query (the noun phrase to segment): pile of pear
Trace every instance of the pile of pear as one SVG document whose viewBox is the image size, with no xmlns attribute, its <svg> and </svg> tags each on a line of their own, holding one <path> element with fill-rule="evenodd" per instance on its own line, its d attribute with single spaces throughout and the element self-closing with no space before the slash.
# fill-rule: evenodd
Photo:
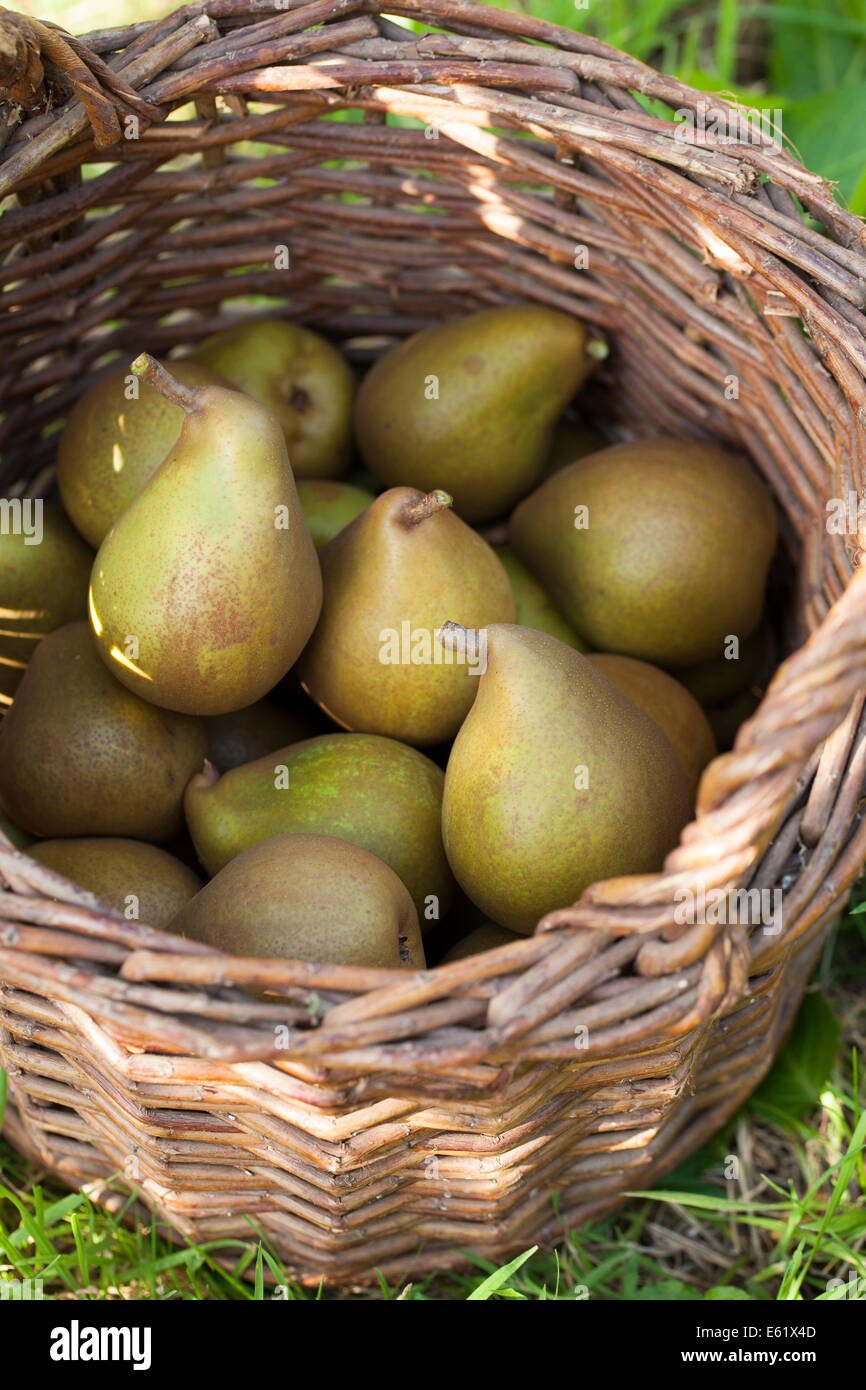
<svg viewBox="0 0 866 1390">
<path fill-rule="evenodd" d="M 414 969 L 500 947 L 532 932 L 544 914 L 572 903 L 596 880 L 658 872 L 692 814 L 701 772 L 731 736 L 731 720 L 748 714 L 771 655 L 764 591 L 778 535 L 773 501 L 746 459 L 692 439 L 639 438 L 605 447 L 575 413 L 590 396 L 599 343 L 576 318 L 538 304 L 512 304 L 441 323 L 386 349 L 363 376 L 328 340 L 283 318 L 236 321 L 176 359 L 117 359 L 86 382 L 57 439 L 57 501 L 42 501 L 39 534 L 6 524 L 0 536 L 0 830 L 41 865 L 42 888 L 62 894 L 61 875 L 117 913 L 230 952 L 338 965 Z"/>
</svg>

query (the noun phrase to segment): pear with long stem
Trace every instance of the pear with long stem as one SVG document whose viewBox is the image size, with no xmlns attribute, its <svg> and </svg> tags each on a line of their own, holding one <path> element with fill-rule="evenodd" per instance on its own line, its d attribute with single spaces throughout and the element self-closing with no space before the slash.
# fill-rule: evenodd
<svg viewBox="0 0 866 1390">
<path fill-rule="evenodd" d="M 170 710 L 205 715 L 221 714 L 248 706 L 266 694 L 290 668 L 315 627 L 321 605 L 322 586 L 318 559 L 302 513 L 281 427 L 267 408 L 243 394 L 217 385 L 186 387 L 148 354 L 141 354 L 131 369 L 186 413 L 180 435 L 155 474 L 107 534 L 94 561 L 89 598 L 90 620 L 102 657 L 119 681 L 145 699 Z"/>
</svg>

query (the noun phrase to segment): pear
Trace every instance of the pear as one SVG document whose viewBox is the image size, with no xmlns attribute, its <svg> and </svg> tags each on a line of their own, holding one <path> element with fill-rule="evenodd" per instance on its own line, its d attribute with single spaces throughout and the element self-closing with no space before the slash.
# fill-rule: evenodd
<svg viewBox="0 0 866 1390">
<path fill-rule="evenodd" d="M 132 367 L 186 412 L 180 436 L 162 464 L 107 535 L 96 556 L 91 579 L 90 618 L 103 658 L 115 677 L 140 697 L 164 708 L 188 714 L 217 715 L 246 707 L 265 695 L 289 669 L 315 626 L 321 603 L 321 577 L 316 553 L 302 514 L 281 431 L 272 414 L 252 399 L 220 386 L 184 387 L 144 353 Z"/>
<path fill-rule="evenodd" d="M 722 649 L 715 657 L 678 671 L 678 678 L 700 703 L 706 705 L 720 704 L 759 683 L 762 676 L 769 674 L 774 662 L 774 639 L 769 625 L 765 618 L 752 634 L 740 642 L 737 633 L 726 634 Z"/>
<path fill-rule="evenodd" d="M 282 319 L 240 322 L 206 339 L 189 357 L 224 375 L 233 386 L 268 408 L 283 430 L 295 478 L 335 478 L 345 473 L 353 458 L 351 416 L 357 381 L 349 364 L 331 344 L 313 331 Z"/>
<path fill-rule="evenodd" d="M 369 506 L 374 499 L 374 493 L 347 483 L 323 479 L 307 479 L 298 481 L 298 495 L 302 510 L 315 546 L 320 549 Z"/>
<path fill-rule="evenodd" d="M 627 654 L 675 670 L 719 655 L 729 632 L 746 638 L 760 622 L 767 573 L 778 533 L 771 497 L 750 467 L 738 457 L 708 445 L 666 438 L 625 443 L 583 458 L 558 471 L 516 508 L 510 521 L 509 542 L 569 622 L 593 648 Z"/>
<path fill-rule="evenodd" d="M 278 835 L 262 841 L 231 860 L 177 915 L 171 929 L 220 950 L 244 956 L 289 958 L 312 962 L 387 968 L 424 968 L 425 962 L 417 916 L 408 891 L 394 871 L 367 851 L 344 840 L 315 834 Z"/>
<path fill-rule="evenodd" d="M 433 925 L 449 908 L 455 887 L 441 840 L 441 808 L 444 772 L 417 750 L 394 740 L 368 734 L 332 733 L 304 741 L 232 770 L 219 779 L 210 764 L 190 781 L 185 794 L 186 820 L 201 862 L 211 876 L 249 846 L 277 834 L 308 832 L 346 839 L 372 852 L 396 872 L 409 889 L 423 925 Z"/>
<path fill-rule="evenodd" d="M 324 582 L 324 600 L 320 622 L 296 666 L 303 686 L 336 722 L 351 730 L 377 733 L 421 747 L 451 739 L 474 701 L 478 670 L 470 654 L 445 653 L 433 637 L 445 611 L 457 612 L 467 626 L 478 628 L 492 622 L 513 622 L 517 613 L 507 574 L 490 546 L 450 510 L 450 496 L 440 491 L 425 495 L 412 488 L 394 488 L 384 493 L 319 552 Z"/>
<path fill-rule="evenodd" d="M 442 958 L 439 964 L 445 964 L 489 951 L 520 940 L 521 935 L 491 922 L 487 922 L 464 937 L 448 950 Z"/>
<path fill-rule="evenodd" d="M 0 708 L 8 705 L 23 676 L 28 659 L 42 636 L 69 622 L 86 617 L 88 579 L 94 556 L 77 534 L 59 506 L 37 499 L 10 499 L 7 504 L 11 525 L 0 530 L 0 693 Z"/>
<path fill-rule="evenodd" d="M 131 694 L 113 678 L 101 659 L 86 621 L 65 626 L 44 638 L 31 659 L 12 706 L 0 724 L 0 797 L 8 815 L 23 829 L 39 837 L 113 835 L 160 842 L 169 838 L 183 828 L 182 801 L 185 784 L 203 765 L 206 749 L 205 731 L 199 720 L 161 710 Z"/>
<path fill-rule="evenodd" d="M 4 808 L 0 804 L 0 832 L 17 848 L 22 849 L 32 843 L 33 837 L 24 831 L 11 820 L 5 812 Z"/>
<path fill-rule="evenodd" d="M 457 515 L 471 523 L 499 518 L 534 487 L 544 469 L 556 421 L 587 373 L 586 331 L 577 319 L 541 305 L 523 304 L 485 310 L 421 331 L 384 355 L 371 369 L 359 389 L 355 410 L 356 437 L 369 469 L 387 486 L 408 484 L 427 492 L 437 486 L 452 494 Z"/>
<path fill-rule="evenodd" d="M 514 931 L 530 934 L 543 913 L 573 903 L 590 883 L 604 878 L 658 870 L 690 815 L 686 779 L 672 746 L 657 724 L 638 708 L 584 656 L 548 634 L 513 625 L 493 625 L 486 630 L 486 665 L 473 707 L 455 739 L 446 771 L 443 807 L 443 837 L 447 856 L 460 886 L 488 918 Z M 451 623 L 443 628 L 442 642 L 466 639 Z"/>
<path fill-rule="evenodd" d="M 111 368 L 88 388 L 73 407 L 58 440 L 57 477 L 61 499 L 78 532 L 97 549 L 117 519 L 144 487 L 179 437 L 185 412 L 146 382 L 138 380 L 125 363 Z M 213 384 L 228 385 L 216 372 L 193 363 L 172 362 L 172 371 L 183 385 L 191 387 Z"/>
<path fill-rule="evenodd" d="M 609 653 L 590 654 L 588 659 L 630 699 L 656 722 L 671 742 L 686 775 L 691 803 L 694 803 L 701 772 L 717 753 L 714 735 L 707 716 L 689 691 L 672 676 L 649 664 L 630 657 Z"/>
<path fill-rule="evenodd" d="M 103 902 L 128 918 L 158 929 L 167 928 L 181 909 L 203 886 L 196 874 L 174 856 L 155 846 L 131 839 L 89 837 L 41 841 L 27 851 L 32 858 L 99 897 Z"/>
<path fill-rule="evenodd" d="M 546 632 L 582 652 L 588 651 L 585 643 L 558 612 L 546 592 L 507 545 L 496 545 L 494 549 L 510 579 L 515 599 L 518 624 Z"/>
<path fill-rule="evenodd" d="M 203 722 L 207 738 L 207 759 L 221 773 L 254 761 L 277 749 L 315 735 L 324 721 L 316 707 L 299 692 L 299 698 L 291 708 L 285 709 L 265 698 L 246 708 L 223 715 L 204 717 Z"/>
</svg>

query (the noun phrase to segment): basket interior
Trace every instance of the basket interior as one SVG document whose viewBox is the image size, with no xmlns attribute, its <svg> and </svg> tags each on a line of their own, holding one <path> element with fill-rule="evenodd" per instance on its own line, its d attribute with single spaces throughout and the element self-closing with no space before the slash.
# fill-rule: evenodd
<svg viewBox="0 0 866 1390">
<path fill-rule="evenodd" d="M 825 502 L 862 489 L 866 241 L 861 224 L 766 130 L 743 124 L 740 112 L 572 31 L 457 0 L 387 6 L 432 27 L 425 37 L 351 1 L 265 14 L 221 4 L 185 9 L 155 25 L 88 36 L 89 46 L 167 116 L 101 148 L 80 113 L 57 138 L 58 113 L 34 115 L 9 133 L 0 170 L 4 350 L 0 376 L 0 492 L 42 495 L 51 487 L 57 429 L 90 372 L 143 351 L 180 354 L 235 315 L 289 316 L 337 341 L 360 369 L 404 335 L 483 306 L 529 299 L 581 316 L 611 349 L 580 401 L 581 415 L 609 440 L 659 431 L 743 448 L 770 484 L 782 514 L 788 648 L 816 629 L 850 581 L 860 538 L 825 526 Z M 675 940 L 649 936 L 605 976 L 633 974 L 635 994 L 587 1060 L 556 1067 L 572 1040 L 542 1033 L 555 1013 L 537 989 L 511 1032 L 489 1020 L 486 1052 L 474 1021 L 450 1049 L 425 1046 L 424 1009 L 475 985 L 494 1010 L 497 976 L 513 987 L 548 959 L 543 939 L 505 948 L 479 985 L 473 964 L 445 967 L 408 1002 L 415 1053 L 388 1045 L 386 1004 L 361 1061 L 279 1059 L 280 1084 L 244 1083 L 244 1109 L 215 1082 L 207 1103 L 242 1150 L 267 1165 L 280 1144 L 287 1187 L 300 1151 L 303 1183 L 327 1188 L 310 1228 L 328 1225 L 331 1175 L 361 1174 L 379 1122 L 373 1101 L 390 1108 L 383 1163 L 410 1164 L 403 1148 L 437 1145 L 442 1126 L 463 1135 L 452 1151 L 497 1163 L 502 1133 L 553 1135 L 528 1204 L 518 1138 L 502 1185 L 507 1219 L 523 1199 L 523 1234 L 547 1200 L 545 1187 L 566 1172 L 564 1209 L 582 1213 L 609 1205 L 647 1158 L 641 1179 L 661 1171 L 718 1124 L 770 1064 L 817 949 L 866 851 L 852 818 L 865 747 L 857 709 L 822 763 L 822 780 L 794 786 L 812 752 L 848 710 L 861 673 L 852 655 L 840 676 L 828 643 L 799 668 L 839 687 L 779 756 L 784 771 L 761 802 L 766 770 L 752 740 L 718 783 L 705 816 L 687 830 L 675 869 L 733 872 L 721 849 L 761 847 L 751 871 L 792 890 L 791 933 L 752 959 L 753 989 L 732 1024 L 703 1025 L 732 996 L 711 972 L 728 970 L 734 947 L 686 958 Z M 134 1054 L 181 1051 L 107 1020 L 67 1044 L 61 1081 L 79 1086 L 77 1065 L 100 1066 L 119 1039 L 124 1049 L 124 1123 L 136 1123 L 161 1083 Z M 16 1142 L 75 1177 L 105 1171 L 69 1100 L 55 1100 L 55 1125 L 16 1123 Z M 242 971 L 206 978 L 180 958 L 165 975 L 144 959 L 126 978 L 210 991 L 213 1006 L 263 982 Z M 665 926 L 661 895 L 635 904 L 596 900 L 572 925 L 629 931 L 642 912 Z M 248 1053 L 212 1029 L 209 1062 L 177 1063 L 177 1087 L 257 1057 L 254 1017 Z M 47 1040 L 66 1027 L 58 972 L 42 989 L 55 1002 L 16 1005 Z M 466 1211 L 482 1225 L 490 1194 L 467 1158 Z M 333 970 L 322 986 L 356 1003 L 373 983 Z M 664 980 L 687 968 L 694 1002 L 658 1004 Z M 101 1151 L 120 1151 L 111 1102 L 98 1099 Z M 147 1156 L 158 1202 L 173 1161 L 154 1145 Z M 576 1094 L 592 1087 L 576 1156 L 570 1157 Z M 445 1219 L 430 1226 L 433 1256 L 462 1237 Z M 757 720 L 774 737 L 785 692 Z M 285 986 L 312 987 L 313 974 L 287 968 Z M 221 1219 L 212 1205 L 192 1231 L 209 1232 Z M 798 838 L 805 805 L 812 818 L 808 853 Z M 492 1243 L 507 1250 L 513 1237 L 505 1218 Z M 666 1117 L 697 1078 L 704 1090 Z M 8 1051 L 25 1067 L 22 1027 Z M 663 109 L 696 132 L 682 140 Z M 782 999 L 785 963 L 799 949 Z M 800 726 L 796 705 L 782 732 Z M 577 933 L 556 947 L 577 952 Z"/>
<path fill-rule="evenodd" d="M 581 410 L 606 438 L 660 431 L 744 447 L 766 476 L 784 512 L 789 553 L 802 572 L 798 637 L 815 625 L 850 575 L 852 538 L 820 534 L 824 499 L 860 486 L 857 417 L 862 386 L 846 361 L 860 319 L 862 230 L 764 127 L 680 84 L 567 30 L 486 10 L 467 19 L 464 6 L 442 3 L 424 13 L 452 31 L 420 34 L 344 5 L 332 22 L 310 32 L 300 15 L 222 18 L 220 39 L 175 16 L 161 44 L 175 47 L 167 69 L 159 70 L 160 42 L 118 51 L 117 31 L 90 41 L 169 117 L 161 125 L 126 117 L 120 142 L 99 151 L 88 129 L 38 163 L 31 143 L 44 138 L 46 117 L 32 117 L 7 145 L 5 170 L 22 158 L 26 132 L 31 168 L 14 180 L 0 229 L 7 269 L 4 367 L 0 385 L 3 489 L 44 486 L 57 426 L 92 370 L 144 349 L 168 355 L 183 350 L 236 314 L 283 315 L 303 321 L 340 343 L 362 365 L 397 338 L 443 319 L 513 298 L 535 300 L 579 315 L 605 335 L 612 352 L 581 401 Z M 279 32 L 290 67 L 263 69 L 255 60 L 262 42 Z M 645 111 L 634 91 L 679 114 L 677 125 Z M 526 44 L 513 33 L 514 26 L 558 48 Z M 240 47 L 242 61 L 219 62 L 230 44 Z"/>
</svg>

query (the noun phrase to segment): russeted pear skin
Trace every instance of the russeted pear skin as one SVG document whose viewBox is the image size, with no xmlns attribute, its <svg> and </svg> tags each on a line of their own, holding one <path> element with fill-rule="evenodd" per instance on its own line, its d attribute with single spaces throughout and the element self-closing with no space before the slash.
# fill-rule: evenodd
<svg viewBox="0 0 866 1390">
<path fill-rule="evenodd" d="M 19 684 L 28 660 L 42 636 L 70 622 L 86 617 L 88 581 L 94 555 L 72 527 L 60 507 L 40 499 L 16 500 L 21 508 L 21 529 L 0 530 L 0 688 L 10 698 Z M 0 699 L 0 708 L 9 701 Z"/>
<path fill-rule="evenodd" d="M 717 753 L 714 735 L 707 716 L 689 691 L 672 676 L 656 667 L 636 659 L 611 653 L 598 653 L 589 655 L 589 660 L 630 699 L 656 722 L 671 742 L 685 772 L 692 804 L 695 799 L 701 772 Z"/>
<path fill-rule="evenodd" d="M 42 841 L 30 847 L 27 853 L 42 864 L 96 895 L 105 904 L 133 920 L 158 929 L 166 929 L 180 910 L 203 886 L 196 874 L 173 855 L 153 845 L 129 839 L 110 837 L 86 837 Z"/>
<path fill-rule="evenodd" d="M 351 841 L 374 854 L 393 869 L 409 889 L 424 929 L 442 918 L 449 908 L 455 887 L 441 840 L 441 808 L 444 772 L 419 751 L 394 740 L 366 734 L 332 733 L 306 740 L 236 768 L 218 779 L 211 766 L 191 779 L 185 795 L 186 820 L 200 860 L 210 875 L 216 873 L 231 859 L 255 843 L 278 834 L 317 833 Z"/>
<path fill-rule="evenodd" d="M 146 354 L 132 365 L 185 409 L 180 436 L 160 467 L 106 536 L 95 559 L 91 580 L 90 618 L 100 651 L 113 676 L 142 698 L 164 708 L 188 714 L 219 715 L 248 706 L 269 692 L 290 668 L 315 626 L 321 603 L 321 576 L 317 556 L 300 507 L 281 429 L 269 411 L 245 395 L 217 386 L 183 388 Z"/>
<path fill-rule="evenodd" d="M 514 594 L 518 624 L 544 631 L 580 651 L 587 652 L 587 646 L 556 609 L 546 592 L 507 545 L 496 545 L 494 549 L 508 575 Z"/>
<path fill-rule="evenodd" d="M 320 835 L 280 835 L 260 842 L 230 861 L 175 918 L 172 930 L 220 950 L 243 956 L 288 958 L 311 962 L 387 968 L 424 968 L 425 962 L 417 916 L 407 889 L 394 872 L 369 852 L 346 841 Z"/>
<path fill-rule="evenodd" d="M 59 436 L 57 456 L 57 482 L 64 506 L 78 533 L 97 549 L 115 522 L 145 485 L 177 440 L 183 423 L 183 410 L 145 382 L 136 382 L 125 361 L 94 381 L 74 405 Z M 195 363 L 172 362 L 171 371 L 183 385 L 227 384 L 217 373 Z"/>
<path fill-rule="evenodd" d="M 0 724 L 0 798 L 10 818 L 28 832 L 42 838 L 73 836 L 118 836 L 160 842 L 179 832 L 183 826 L 182 801 L 186 783 L 204 764 L 207 740 L 200 720 L 160 709 L 138 698 L 114 680 L 101 659 L 87 621 L 63 627 L 44 638 L 31 659 L 12 706 Z"/>
<path fill-rule="evenodd" d="M 352 731 L 376 733 L 421 747 L 451 739 L 471 706 L 478 680 L 471 661 L 453 659 L 441 650 L 435 636 L 444 612 L 456 613 L 467 628 L 515 620 L 516 608 L 508 576 L 489 544 L 450 511 L 450 498 L 440 491 L 425 495 L 412 488 L 394 488 L 384 493 L 319 552 L 325 588 L 321 619 L 296 668 L 304 688 L 338 724 Z"/>
<path fill-rule="evenodd" d="M 456 514 L 472 524 L 503 516 L 541 478 L 557 419 L 583 380 L 590 361 L 585 352 L 586 330 L 577 319 L 545 306 L 526 304 L 487 309 L 423 330 L 383 355 L 373 366 L 360 386 L 355 406 L 355 435 L 367 466 L 387 486 L 410 485 L 427 492 L 439 487 L 453 495 Z"/>
<path fill-rule="evenodd" d="M 574 902 L 590 883 L 610 877 L 659 870 L 690 815 L 685 777 L 674 750 L 660 728 L 578 652 L 545 633 L 509 624 L 487 628 L 487 659 L 474 704 L 454 742 L 446 771 L 443 807 L 443 837 L 448 858 L 460 886 L 489 919 L 514 931 L 530 935 L 541 915 Z"/>
<path fill-rule="evenodd" d="M 195 349 L 190 359 L 207 366 L 224 376 L 233 386 L 267 407 L 278 420 L 285 439 L 295 478 L 337 478 L 347 471 L 354 456 L 351 421 L 357 383 L 353 370 L 339 351 L 320 335 L 303 326 L 282 320 L 265 319 L 237 323 L 211 336 Z"/>
<path fill-rule="evenodd" d="M 554 474 L 516 508 L 509 523 L 509 543 L 550 596 L 563 615 L 593 649 L 619 652 L 674 670 L 720 655 L 727 633 L 748 637 L 760 622 L 768 568 L 776 544 L 777 524 L 772 499 L 755 472 L 739 457 L 712 446 L 689 441 L 660 438 L 617 445 L 577 460 Z"/>
</svg>

